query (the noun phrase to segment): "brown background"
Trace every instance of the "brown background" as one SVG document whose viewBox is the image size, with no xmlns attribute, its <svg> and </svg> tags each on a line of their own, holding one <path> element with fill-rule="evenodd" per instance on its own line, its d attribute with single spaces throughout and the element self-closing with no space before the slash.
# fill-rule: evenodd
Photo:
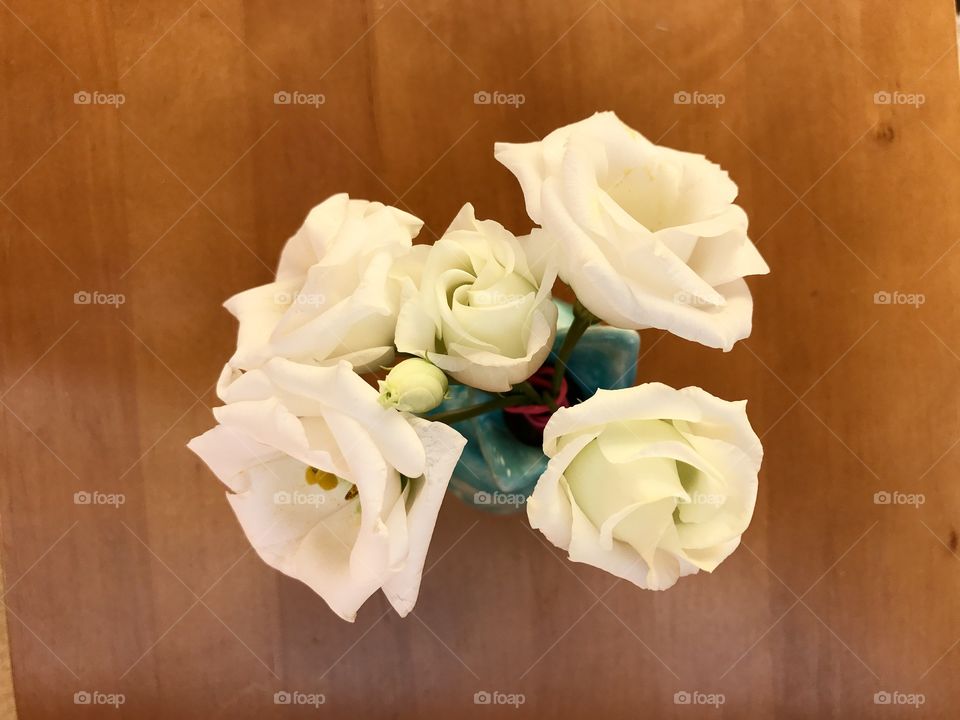
<svg viewBox="0 0 960 720">
<path fill-rule="evenodd" d="M 0 383 L 4 469 L 0 501 L 9 637 L 19 717 L 419 717 L 441 713 L 467 717 L 955 717 L 960 691 L 960 561 L 957 557 L 960 365 L 960 248 L 958 76 L 951 2 L 664 0 L 293 2 L 211 0 L 107 3 L 1 1 L 0 216 L 3 329 Z M 731 171 L 772 275 L 754 280 L 755 334 L 728 354 L 645 331 L 641 379 L 702 386 L 727 399 L 750 398 L 750 416 L 767 449 L 757 510 L 741 549 L 715 573 L 684 579 L 669 593 L 643 592 L 589 567 L 568 563 L 520 518 L 487 517 L 449 498 L 443 507 L 415 615 L 400 621 L 380 595 L 367 602 L 354 626 L 340 621 L 308 589 L 268 569 L 250 551 L 215 479 L 183 445 L 211 424 L 212 384 L 232 347 L 235 324 L 219 304 L 233 292 L 268 280 L 282 244 L 313 204 L 338 191 L 400 205 L 425 219 L 427 240 L 440 233 L 464 200 L 518 232 L 528 229 L 517 183 L 491 156 L 494 140 L 527 141 L 600 109 L 611 109 L 653 140 L 705 153 Z M 280 689 L 326 694 L 321 712 L 272 704 Z M 125 693 L 122 711 L 73 705 L 78 690 Z M 474 706 L 479 690 L 525 694 L 521 710 Z M 924 693 L 923 709 L 874 706 L 875 691 Z M 674 705 L 676 691 L 725 694 L 721 709 Z M 75 505 L 75 491 L 125 493 L 121 508 Z M 274 105 L 277 90 L 325 94 L 320 108 Z M 120 308 L 74 304 L 77 290 L 125 294 Z M 479 90 L 525 94 L 520 108 L 473 104 Z M 923 106 L 875 104 L 874 92 L 898 90 L 925 94 Z M 81 90 L 125 94 L 121 108 L 74 104 Z M 921 507 L 874 504 L 877 490 L 925 494 Z M 922 307 L 874 304 L 877 290 L 924 294 Z M 721 107 L 673 104 L 674 92 L 723 93 Z"/>
</svg>

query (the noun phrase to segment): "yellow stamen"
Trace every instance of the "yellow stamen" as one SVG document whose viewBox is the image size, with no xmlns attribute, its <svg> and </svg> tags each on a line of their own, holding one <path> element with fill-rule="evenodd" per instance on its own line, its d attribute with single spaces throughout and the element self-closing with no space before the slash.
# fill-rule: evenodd
<svg viewBox="0 0 960 720">
<path fill-rule="evenodd" d="M 324 490 L 329 491 L 335 489 L 339 483 L 339 478 L 335 475 L 326 471 L 308 466 L 305 471 L 305 480 L 308 485 L 317 485 Z"/>
</svg>

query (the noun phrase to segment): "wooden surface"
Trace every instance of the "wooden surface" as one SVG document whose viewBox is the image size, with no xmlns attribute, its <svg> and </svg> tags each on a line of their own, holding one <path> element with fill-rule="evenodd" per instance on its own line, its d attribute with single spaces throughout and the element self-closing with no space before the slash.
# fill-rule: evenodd
<svg viewBox="0 0 960 720">
<path fill-rule="evenodd" d="M 5 609 L 0 606 L 0 717 L 7 719 L 16 718 L 15 700 L 13 690 L 10 661 L 9 644 Z M 0 593 L 3 593 L 3 575 L 0 571 Z"/>
<path fill-rule="evenodd" d="M 951 2 L 672 0 L 289 2 L 211 0 L 108 4 L 1 1 L 0 216 L 3 349 L 0 355 L 3 569 L 16 700 L 20 718 L 300 717 L 314 708 L 274 706 L 276 690 L 325 694 L 324 717 L 955 717 L 960 695 L 960 560 L 957 556 L 960 449 L 959 88 Z M 465 200 L 520 233 L 528 227 L 517 182 L 492 159 L 494 140 L 526 141 L 600 109 L 610 109 L 654 140 L 707 154 L 731 171 L 772 275 L 751 281 L 756 303 L 754 335 L 726 354 L 646 331 L 640 379 L 699 385 L 727 399 L 744 398 L 767 450 L 756 514 L 741 549 L 714 574 L 687 578 L 666 594 L 640 591 L 592 568 L 567 563 L 519 518 L 487 517 L 448 498 L 443 507 L 415 615 L 399 620 L 379 595 L 366 604 L 354 626 L 341 622 L 308 589 L 269 570 L 250 551 L 215 479 L 183 445 L 211 424 L 212 385 L 234 342 L 234 323 L 219 303 L 240 289 L 268 281 L 282 244 L 313 204 L 338 191 L 399 205 L 426 219 L 425 238 L 440 232 Z M 520 710 L 474 705 L 478 690 L 525 694 Z M 121 711 L 73 704 L 77 691 L 125 694 Z M 875 706 L 877 691 L 924 694 L 922 709 Z M 273 104 L 277 90 L 325 94 L 320 107 Z M 681 691 L 724 694 L 721 709 L 674 704 Z M 522 107 L 475 105 L 480 90 L 524 94 Z M 77 91 L 125 94 L 122 107 L 74 104 Z M 874 93 L 897 90 L 926 96 L 922 106 L 876 104 Z M 877 491 L 924 494 L 920 507 L 875 504 Z M 877 291 L 924 294 L 922 306 L 874 304 Z M 124 494 L 121 507 L 74 504 L 81 491 Z M 674 104 L 677 91 L 724 94 L 721 106 Z M 118 307 L 73 302 L 79 291 L 124 294 Z"/>
</svg>

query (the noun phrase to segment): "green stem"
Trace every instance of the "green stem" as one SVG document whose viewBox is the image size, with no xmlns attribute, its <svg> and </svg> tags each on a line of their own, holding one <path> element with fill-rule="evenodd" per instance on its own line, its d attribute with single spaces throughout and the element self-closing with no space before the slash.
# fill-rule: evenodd
<svg viewBox="0 0 960 720">
<path fill-rule="evenodd" d="M 518 390 L 526 395 L 534 405 L 545 405 L 546 403 L 545 399 L 533 386 L 530 382 L 526 381 L 512 387 L 514 390 Z"/>
<path fill-rule="evenodd" d="M 554 368 L 552 387 L 552 395 L 555 399 L 559 393 L 567 368 L 568 361 L 577 343 L 588 328 L 596 321 L 595 317 L 578 302 L 574 308 L 574 317 L 563 343 L 558 353 Z"/>
<path fill-rule="evenodd" d="M 442 422 L 450 424 L 474 417 L 497 409 L 529 403 L 529 397 L 518 395 L 502 396 L 492 400 L 472 406 L 424 416 L 427 420 Z"/>
<path fill-rule="evenodd" d="M 544 406 L 548 407 L 551 411 L 557 411 L 557 405 L 554 398 L 547 393 L 540 393 L 528 380 L 513 387 L 514 391 L 518 389 L 526 394 L 534 405 Z"/>
</svg>

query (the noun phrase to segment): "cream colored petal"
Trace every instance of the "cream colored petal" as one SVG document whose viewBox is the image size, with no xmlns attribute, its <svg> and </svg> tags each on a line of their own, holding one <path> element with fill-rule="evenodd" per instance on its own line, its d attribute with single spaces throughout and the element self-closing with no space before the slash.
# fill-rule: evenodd
<svg viewBox="0 0 960 720">
<path fill-rule="evenodd" d="M 331 517 L 327 522 L 316 525 L 303 539 L 294 553 L 286 556 L 283 563 L 275 567 L 305 583 L 326 602 L 335 613 L 345 620 L 353 622 L 360 607 L 381 585 L 373 573 L 366 573 L 360 576 L 354 574 L 350 564 L 352 535 L 357 515 L 352 511 L 344 511 Z"/>
<path fill-rule="evenodd" d="M 661 383 L 647 383 L 630 388 L 614 390 L 600 390 L 585 401 L 572 407 L 559 409 L 551 418 L 544 431 L 544 451 L 549 457 L 555 451 L 557 439 L 561 436 L 594 428 L 598 430 L 611 423 L 628 420 L 657 420 L 665 418 L 678 418 L 696 421 L 703 415 L 696 401 Z"/>
<path fill-rule="evenodd" d="M 619 517 L 615 515 L 600 528 L 601 545 L 607 545 L 604 537 L 612 537 L 616 541 L 626 543 L 642 558 L 647 566 L 654 567 L 659 544 L 668 527 L 673 527 L 673 511 L 676 506 L 676 499 L 667 498 L 650 503 L 635 504 L 621 510 Z"/>
<path fill-rule="evenodd" d="M 265 400 L 274 396 L 274 389 L 268 378 L 262 371 L 256 370 L 243 372 L 227 364 L 223 369 L 219 378 L 217 388 L 218 397 L 226 403 L 248 400 Z"/>
<path fill-rule="evenodd" d="M 690 267 L 707 282 L 716 287 L 750 275 L 761 275 L 769 273 L 769 267 L 745 232 L 735 230 L 715 237 L 701 237 L 689 261 Z"/>
<path fill-rule="evenodd" d="M 310 449 L 301 422 L 276 397 L 260 401 L 240 401 L 214 408 L 213 413 L 219 423 L 239 430 L 258 442 L 278 449 L 288 454 L 302 455 Z"/>
<path fill-rule="evenodd" d="M 229 363 L 235 367 L 245 369 L 253 369 L 261 365 L 273 355 L 270 346 L 271 338 L 277 326 L 289 308 L 300 284 L 300 280 L 296 279 L 259 286 L 239 293 L 226 300 L 224 307 L 239 320 L 237 348 Z"/>
<path fill-rule="evenodd" d="M 234 492 L 245 492 L 249 487 L 249 476 L 244 472 L 250 469 L 283 456 L 277 449 L 252 440 L 243 430 L 223 425 L 217 425 L 189 442 L 187 447 L 199 457 L 222 482 Z"/>
<path fill-rule="evenodd" d="M 349 199 L 348 194 L 342 193 L 330 197 L 310 210 L 303 224 L 287 242 L 283 248 L 278 266 L 277 276 L 279 280 L 301 277 L 306 274 L 308 268 L 325 255 L 327 248 L 341 227 L 346 216 Z"/>
<path fill-rule="evenodd" d="M 480 293 L 465 292 L 461 294 L 475 296 L 459 298 L 460 293 L 455 294 L 452 315 L 457 327 L 462 331 L 457 333 L 443 333 L 448 339 L 448 346 L 452 344 L 463 345 L 468 338 L 475 338 L 482 343 L 481 347 L 494 347 L 505 357 L 522 357 L 526 352 L 529 318 L 535 307 L 536 297 L 532 291 L 522 296 L 502 297 L 498 295 L 486 296 L 493 299 L 494 304 L 486 305 L 481 304 Z"/>
<path fill-rule="evenodd" d="M 547 172 L 546 164 L 541 143 L 537 142 L 525 143 L 509 143 L 497 142 L 495 146 L 494 156 L 498 161 L 509 169 L 517 178 L 521 186 L 528 216 L 536 223 L 541 223 L 541 199 L 540 194 L 544 178 Z"/>
<path fill-rule="evenodd" d="M 737 341 L 749 337 L 752 327 L 753 301 L 746 283 L 741 279 L 714 288 L 724 299 L 724 307 L 717 307 L 708 305 L 688 304 L 692 299 L 673 298 L 669 299 L 640 294 L 638 289 L 617 282 L 605 269 L 586 264 L 575 288 L 582 303 L 595 313 L 596 302 L 608 314 L 604 319 L 615 326 L 638 329 L 653 327 L 666 330 L 678 336 L 704 345 L 729 351 Z M 608 287 L 609 291 L 601 296 L 598 287 Z M 580 287 L 590 288 L 581 294 Z"/>
<path fill-rule="evenodd" d="M 681 389 L 680 393 L 694 400 L 701 409 L 702 416 L 698 423 L 687 429 L 698 437 L 706 437 L 724 441 L 737 447 L 749 457 L 749 468 L 755 472 L 759 470 L 763 456 L 762 443 L 751 426 L 747 413 L 747 400 L 727 401 L 716 397 L 699 387 L 691 386 Z M 683 432 L 684 428 L 679 428 Z"/>
<path fill-rule="evenodd" d="M 190 446 L 234 492 L 226 495 L 246 536 L 257 553 L 267 564 L 288 575 L 304 582 L 322 597 L 338 615 L 352 622 L 358 608 L 378 587 L 380 583 L 354 577 L 349 570 L 349 551 L 358 536 L 360 527 L 356 501 L 346 502 L 342 493 L 324 491 L 317 486 L 304 483 L 304 464 L 272 449 L 256 453 L 244 453 L 249 444 L 238 441 L 238 430 L 219 427 L 192 441 Z"/>
<path fill-rule="evenodd" d="M 342 363 L 335 368 L 326 368 L 303 365 L 276 357 L 264 367 L 276 387 L 288 395 L 288 402 L 301 398 L 314 402 L 321 402 L 332 409 L 354 419 L 367 430 L 388 462 L 410 478 L 422 475 L 425 460 L 422 447 L 409 425 L 396 410 L 382 408 L 377 401 L 378 392 L 353 372 L 348 364 Z"/>
<path fill-rule="evenodd" d="M 422 356 L 436 348 L 437 327 L 436 322 L 426 312 L 420 299 L 414 298 L 405 303 L 401 308 L 397 322 L 395 342 L 398 352 Z"/>
<path fill-rule="evenodd" d="M 572 521 L 570 530 L 569 559 L 573 561 L 592 565 L 631 582 L 641 588 L 648 588 L 647 579 L 649 567 L 637 553 L 625 543 L 617 541 L 608 549 L 603 546 L 599 531 L 575 504 L 571 502 Z M 569 494 L 565 481 L 561 480 L 561 488 Z"/>
<path fill-rule="evenodd" d="M 696 247 L 698 236 L 675 229 L 652 232 L 638 225 L 628 217 L 607 197 L 601 197 L 600 204 L 614 222 L 607 225 L 603 236 L 591 236 L 598 251 L 595 263 L 600 265 L 600 255 L 638 298 L 650 297 L 673 302 L 697 302 L 706 306 L 723 306 L 726 300 L 714 287 L 687 265 L 686 259 Z M 563 216 L 564 208 L 556 208 L 557 222 L 565 221 Z M 681 300 L 684 295 L 688 300 Z"/>
<path fill-rule="evenodd" d="M 611 516 L 628 506 L 654 503 L 666 498 L 675 505 L 678 498 L 687 500 L 687 494 L 679 481 L 676 463 L 668 458 L 659 457 L 645 458 L 623 463 L 611 463 L 605 457 L 600 445 L 607 430 L 603 430 L 595 442 L 585 447 L 570 464 L 564 474 L 572 493 L 583 511 L 599 527 Z"/>
<path fill-rule="evenodd" d="M 429 357 L 433 363 L 450 373 L 457 380 L 477 388 L 491 392 L 506 392 L 513 386 L 529 378 L 545 361 L 551 349 L 556 331 L 557 308 L 549 299 L 534 313 L 525 356 L 518 358 L 510 358 L 503 355 L 453 343 L 447 347 L 447 355 L 430 353 Z"/>
<path fill-rule="evenodd" d="M 534 228 L 529 235 L 518 238 L 532 273 L 541 291 L 549 294 L 552 290 L 557 275 L 559 263 L 557 257 L 560 252 L 560 248 L 555 237 L 549 233 L 539 228 Z"/>
<path fill-rule="evenodd" d="M 467 201 L 461 208 L 448 227 L 444 235 L 452 232 L 461 231 L 478 231 L 477 222 L 473 205 Z"/>
<path fill-rule="evenodd" d="M 571 462 L 584 447 L 595 439 L 597 433 L 585 433 L 571 439 L 559 452 L 551 456 L 544 473 L 539 478 L 533 492 L 527 501 L 526 506 L 528 519 L 532 527 L 541 531 L 547 539 L 556 546 L 567 551 L 569 547 L 573 517 L 571 500 L 566 487 L 566 482 L 561 483 L 564 472 Z"/>
<path fill-rule="evenodd" d="M 425 448 L 426 462 L 423 476 L 410 481 L 409 496 L 406 509 L 407 551 L 402 567 L 383 583 L 383 592 L 400 617 L 406 616 L 414 606 L 418 596 L 424 564 L 438 514 L 451 476 L 466 443 L 466 439 L 449 425 L 406 416 Z"/>
<path fill-rule="evenodd" d="M 728 557 L 739 547 L 742 537 L 738 536 L 722 544 L 707 548 L 695 550 L 686 550 L 684 554 L 685 559 L 698 568 L 707 572 L 712 572 Z"/>
</svg>

